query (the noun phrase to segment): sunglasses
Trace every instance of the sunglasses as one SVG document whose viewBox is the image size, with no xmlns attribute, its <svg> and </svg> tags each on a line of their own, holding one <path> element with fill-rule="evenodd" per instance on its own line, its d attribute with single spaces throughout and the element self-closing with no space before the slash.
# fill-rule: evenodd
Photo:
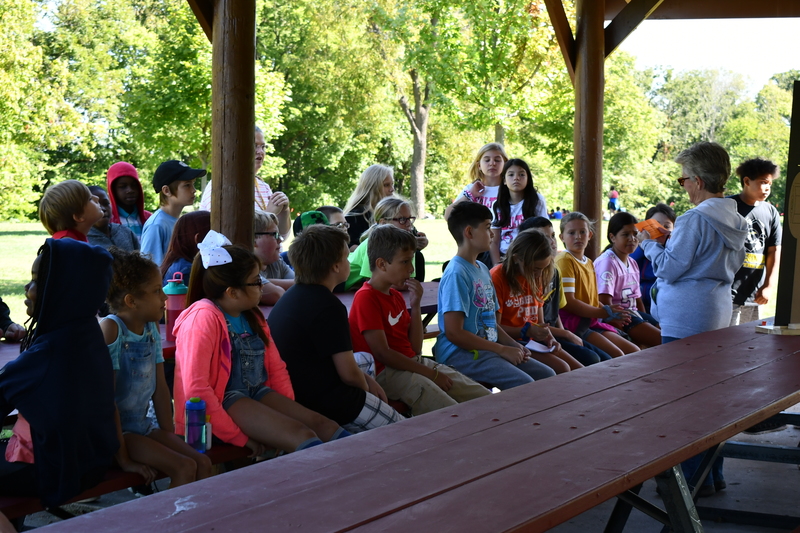
<svg viewBox="0 0 800 533">
<path fill-rule="evenodd" d="M 677 181 L 681 187 L 683 187 L 686 180 L 693 179 L 690 177 L 680 177 L 682 178 L 678 178 Z"/>
</svg>

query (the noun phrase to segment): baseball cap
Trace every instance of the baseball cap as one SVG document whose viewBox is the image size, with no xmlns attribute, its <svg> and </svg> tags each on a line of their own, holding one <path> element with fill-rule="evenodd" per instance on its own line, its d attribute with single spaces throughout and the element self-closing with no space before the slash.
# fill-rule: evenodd
<svg viewBox="0 0 800 533">
<path fill-rule="evenodd" d="M 329 221 L 326 215 L 319 211 L 306 211 L 297 216 L 293 224 L 293 233 L 296 238 L 303 230 L 312 225 L 318 224 L 329 225 Z"/>
<path fill-rule="evenodd" d="M 161 163 L 155 172 L 153 178 L 153 185 L 156 192 L 160 192 L 164 185 L 168 185 L 176 181 L 192 181 L 206 174 L 206 170 L 202 169 L 196 169 L 189 167 L 186 163 L 176 160 L 172 160 Z"/>
</svg>

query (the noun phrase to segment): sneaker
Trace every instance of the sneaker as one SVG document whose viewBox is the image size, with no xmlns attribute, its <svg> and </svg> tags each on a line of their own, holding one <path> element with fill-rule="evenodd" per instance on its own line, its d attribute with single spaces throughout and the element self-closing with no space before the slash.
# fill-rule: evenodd
<svg viewBox="0 0 800 533">
<path fill-rule="evenodd" d="M 771 432 L 780 431 L 786 428 L 787 425 L 772 421 L 768 419 L 753 426 L 743 431 L 745 433 L 751 435 L 757 435 Z"/>
<path fill-rule="evenodd" d="M 727 483 L 723 480 L 715 480 L 714 485 L 715 490 L 718 492 L 725 490 L 727 486 Z"/>
</svg>

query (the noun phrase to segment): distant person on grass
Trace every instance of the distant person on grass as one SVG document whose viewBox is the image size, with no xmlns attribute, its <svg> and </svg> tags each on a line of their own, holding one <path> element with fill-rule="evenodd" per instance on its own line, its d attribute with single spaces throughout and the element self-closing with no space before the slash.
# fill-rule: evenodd
<svg viewBox="0 0 800 533">
<path fill-rule="evenodd" d="M 266 155 L 266 143 L 262 130 L 256 126 L 254 137 L 255 146 L 254 171 L 254 208 L 273 213 L 278 217 L 280 234 L 286 238 L 290 230 L 290 218 L 291 214 L 288 197 L 283 192 L 277 191 L 273 192 L 269 185 L 258 176 Z M 200 210 L 211 211 L 211 201 L 214 181 L 212 179 L 207 185 L 203 192 L 199 208 Z"/>
<path fill-rule="evenodd" d="M 446 268 L 440 282 L 438 296 L 438 311 L 443 320 L 440 324 L 442 330 L 434 347 L 434 355 L 438 362 L 452 366 L 472 379 L 502 389 L 511 388 L 555 375 L 554 371 L 546 365 L 531 358 L 530 351 L 511 338 L 502 328 L 498 328 L 499 306 L 489 270 L 484 264 L 475 259 L 489 250 L 492 238 L 492 212 L 483 204 L 472 202 L 459 202 L 454 205 L 447 221 L 449 230 L 458 245 L 458 251 Z"/>
<path fill-rule="evenodd" d="M 376 363 L 377 381 L 384 389 L 388 398 L 402 401 L 410 407 L 412 415 L 419 415 L 489 394 L 487 389 L 454 369 L 422 356 L 423 329 L 420 303 L 423 292 L 420 282 L 411 277 L 416 240 L 412 234 L 390 225 L 375 227 L 370 233 L 369 264 L 373 276 L 356 292 L 350 312 L 350 329 L 354 350 L 372 353 Z M 408 288 L 411 300 L 410 313 L 401 293 L 391 287 L 404 285 Z"/>
<path fill-rule="evenodd" d="M 308 227 L 292 244 L 289 250 L 290 259 L 295 268 L 295 285 L 284 294 L 270 313 L 269 322 L 275 342 L 287 366 L 298 402 L 306 407 L 334 420 L 351 432 L 360 432 L 400 421 L 404 418 L 386 403 L 387 399 L 382 387 L 359 368 L 354 356 L 346 307 L 331 291 L 348 277 L 350 269 L 347 257 L 349 252 L 349 236 L 340 230 L 330 226 L 317 224 Z"/>
<path fill-rule="evenodd" d="M 139 239 L 142 235 L 142 229 L 145 222 L 152 214 L 144 209 L 144 196 L 137 169 L 131 164 L 126 162 L 119 162 L 114 164 L 108 169 L 106 186 L 108 191 L 111 205 L 111 222 L 121 224 L 130 228 Z"/>
<path fill-rule="evenodd" d="M 110 222 L 111 212 L 110 200 L 106 192 L 102 187 L 96 186 L 89 186 L 90 192 L 98 198 L 98 202 L 103 213 L 103 217 L 93 225 L 87 236 L 90 244 L 97 245 L 107 249 L 113 246 L 129 251 L 138 250 L 140 246 L 139 240 L 133 232 L 127 227 L 120 224 Z"/>
<path fill-rule="evenodd" d="M 202 169 L 194 169 L 180 161 L 172 160 L 161 163 L 155 172 L 153 178 L 153 187 L 159 195 L 159 208 L 145 223 L 142 230 L 141 247 L 142 253 L 149 255 L 151 260 L 160 266 L 166 253 L 174 227 L 184 207 L 192 206 L 195 199 L 195 180 L 205 175 L 206 171 Z"/>
<path fill-rule="evenodd" d="M 104 215 L 98 201 L 98 197 L 93 195 L 85 184 L 75 180 L 68 180 L 56 184 L 47 189 L 40 202 L 39 211 L 39 217 L 46 230 L 55 239 L 69 238 L 88 243 L 87 235 L 95 223 L 102 219 Z"/>
<path fill-rule="evenodd" d="M 0 496 L 38 496 L 45 507 L 58 506 L 101 482 L 119 446 L 115 429 L 114 410 L 113 371 L 108 351 L 95 315 L 105 298 L 111 275 L 112 256 L 101 248 L 70 239 L 46 239 L 31 269 L 31 280 L 25 287 L 27 312 L 32 319 L 22 344 L 20 357 L 4 366 L 0 374 L 0 417 L 5 417 L 17 408 L 19 414 L 12 436 L 7 443 L 0 442 Z"/>
</svg>

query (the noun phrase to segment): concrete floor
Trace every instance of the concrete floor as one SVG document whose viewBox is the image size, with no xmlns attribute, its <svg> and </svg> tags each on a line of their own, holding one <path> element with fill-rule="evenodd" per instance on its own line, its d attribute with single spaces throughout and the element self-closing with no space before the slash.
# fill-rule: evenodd
<svg viewBox="0 0 800 533">
<path fill-rule="evenodd" d="M 726 490 L 699 501 L 701 506 L 729 509 L 744 510 L 781 515 L 800 516 L 800 470 L 798 466 L 763 462 L 725 459 L 725 476 L 728 486 Z M 555 533 L 579 533 L 602 532 L 615 503 L 614 498 L 551 530 Z M 800 429 L 790 426 L 781 431 L 754 436 L 743 434 L 738 435 L 731 440 L 746 442 L 757 442 L 797 447 L 800 442 Z M 126 490 L 103 496 L 99 501 L 65 506 L 73 514 L 83 514 L 136 498 L 131 492 Z M 703 521 L 704 531 L 716 533 L 778 533 L 788 531 L 769 527 L 758 527 Z M 628 533 L 659 533 L 662 527 L 660 523 L 633 509 L 624 531 Z M 27 517 L 25 524 L 26 529 L 40 527 L 60 520 L 47 513 L 39 513 Z M 642 497 L 663 508 L 661 500 L 656 493 L 656 484 L 652 479 L 644 484 L 640 493 Z M 162 480 L 158 483 L 162 490 L 166 488 L 167 480 Z M 786 411 L 800 412 L 800 404 Z"/>
</svg>

